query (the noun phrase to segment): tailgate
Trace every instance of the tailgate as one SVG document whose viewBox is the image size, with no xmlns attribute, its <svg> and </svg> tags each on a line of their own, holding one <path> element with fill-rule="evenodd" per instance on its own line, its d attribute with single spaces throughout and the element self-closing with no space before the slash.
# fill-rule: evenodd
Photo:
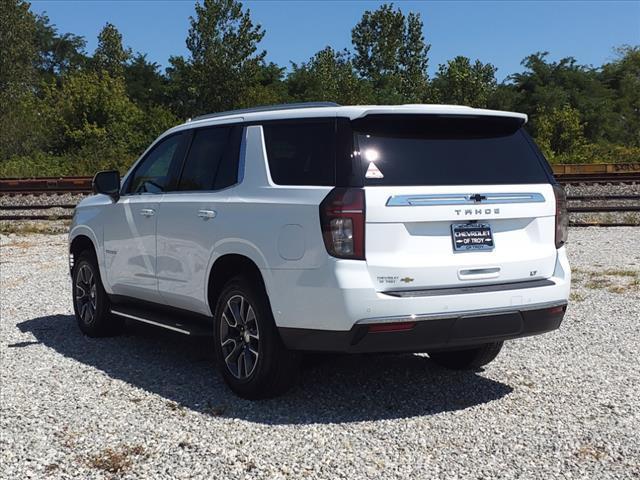
<svg viewBox="0 0 640 480">
<path fill-rule="evenodd" d="M 494 283 L 507 283 L 547 278 L 552 276 L 556 260 L 556 251 L 554 243 L 555 221 L 555 201 L 552 186 L 547 183 L 511 186 L 477 186 L 471 190 L 467 187 L 366 187 L 367 220 L 366 225 L 366 260 L 371 277 L 379 291 L 406 289 L 423 289 Z M 475 224 L 490 227 L 493 242 L 479 249 L 455 250 L 453 225 Z M 487 198 L 478 202 L 468 198 L 477 194 Z"/>
</svg>

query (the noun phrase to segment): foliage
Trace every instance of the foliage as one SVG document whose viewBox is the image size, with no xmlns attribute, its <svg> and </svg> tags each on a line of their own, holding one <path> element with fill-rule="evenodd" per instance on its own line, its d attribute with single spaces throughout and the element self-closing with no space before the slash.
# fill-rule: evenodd
<svg viewBox="0 0 640 480">
<path fill-rule="evenodd" d="M 418 103 L 426 100 L 427 90 L 427 73 L 429 45 L 425 43 L 423 33 L 423 24 L 419 14 L 411 13 L 405 16 L 400 9 L 394 10 L 393 4 L 384 4 L 374 12 L 365 11 L 361 20 L 352 30 L 352 40 L 355 51 L 353 63 L 360 76 L 372 84 L 376 99 L 382 103 Z"/>
<path fill-rule="evenodd" d="M 288 70 L 266 60 L 266 52 L 259 47 L 266 33 L 238 0 L 197 0 L 186 39 L 189 55 L 171 57 L 166 71 L 142 53 L 133 54 L 115 25 L 107 23 L 98 35 L 98 47 L 88 55 L 84 37 L 58 31 L 46 15 L 34 14 L 25 0 L 0 0 L 0 176 L 93 174 L 96 169 L 117 168 L 123 172 L 157 135 L 168 128 L 198 114 L 265 104 L 310 101 L 335 101 L 341 104 L 451 103 L 529 113 L 528 129 L 552 163 L 640 162 L 640 46 L 617 47 L 614 59 L 597 68 L 578 64 L 572 56 L 551 61 L 547 52 L 534 53 L 522 60 L 522 69 L 498 84 L 494 65 L 458 56 L 439 66 L 433 79 L 428 79 L 429 49 L 420 15 L 385 4 L 372 11 L 365 11 L 353 29 L 351 49 L 324 48 L 304 62 L 292 63 Z"/>
<path fill-rule="evenodd" d="M 27 154 L 37 148 L 40 134 L 40 124 L 38 120 L 38 103 L 35 93 L 37 78 L 36 64 L 38 56 L 36 41 L 36 19 L 29 9 L 29 4 L 21 0 L 1 0 L 0 5 L 0 74 L 0 161 L 14 154 Z"/>
<path fill-rule="evenodd" d="M 587 143 L 569 153 L 554 155 L 550 160 L 551 163 L 563 164 L 582 163 L 638 163 L 640 160 L 640 147 L 606 143 Z"/>
<path fill-rule="evenodd" d="M 33 66 L 38 53 L 36 49 L 35 36 L 36 24 L 34 16 L 29 10 L 29 4 L 22 0 L 1 0 L 0 5 L 0 45 L 2 54 L 0 56 L 0 92 L 7 95 L 4 100 L 31 86 L 35 78 L 35 72 Z M 6 108 L 4 101 L 1 108 Z"/>
<path fill-rule="evenodd" d="M 128 96 L 138 105 L 143 108 L 149 107 L 153 105 L 167 105 L 169 102 L 168 87 L 169 83 L 167 79 L 160 71 L 160 66 L 154 62 L 149 62 L 146 58 L 146 54 L 136 53 L 124 67 L 124 77 Z"/>
<path fill-rule="evenodd" d="M 552 161 L 556 155 L 569 155 L 574 154 L 582 148 L 585 144 L 584 131 L 584 126 L 580 119 L 580 113 L 575 109 L 565 104 L 565 106 L 538 113 L 538 120 L 536 141 L 549 161 Z"/>
<path fill-rule="evenodd" d="M 519 95 L 513 109 L 526 112 L 542 112 L 569 105 L 578 110 L 584 123 L 585 135 L 594 141 L 609 140 L 611 133 L 611 112 L 610 108 L 612 93 L 599 79 L 599 72 L 593 68 L 578 65 L 571 56 L 555 62 L 546 61 L 547 51 L 528 56 L 522 63 L 525 68 L 524 72 L 512 75 L 510 79 Z M 533 114 L 530 127 L 534 135 L 537 135 L 537 116 Z"/>
<path fill-rule="evenodd" d="M 35 41 L 37 48 L 37 56 L 36 67 L 42 80 L 48 83 L 67 73 L 84 67 L 88 60 L 84 50 L 86 43 L 84 38 L 70 33 L 58 34 L 57 28 L 49 23 L 49 18 L 45 15 L 36 15 L 35 20 Z"/>
<path fill-rule="evenodd" d="M 497 70 L 492 64 L 484 64 L 477 59 L 472 65 L 469 58 L 462 56 L 458 56 L 443 65 L 439 65 L 438 71 L 432 83 L 433 95 L 433 100 L 437 103 L 464 105 L 475 107 L 486 108 L 492 95 L 496 89 L 496 81 L 495 74 Z"/>
<path fill-rule="evenodd" d="M 186 42 L 187 47 L 190 52 L 190 58 L 174 57 L 170 59 L 171 66 L 168 70 L 175 110 L 180 115 L 187 117 L 205 113 L 231 109 L 238 106 L 250 105 L 259 87 L 261 69 L 265 68 L 264 59 L 266 52 L 258 52 L 258 44 L 266 34 L 260 25 L 254 25 L 251 19 L 249 10 L 243 11 L 241 3 L 234 0 L 204 0 L 202 4 L 195 3 L 196 16 L 190 18 L 190 26 Z"/>
<path fill-rule="evenodd" d="M 611 126 L 608 139 L 613 142 L 627 144 L 640 147 L 640 46 L 633 47 L 628 45 L 616 49 L 617 59 L 610 63 L 603 65 L 601 77 L 603 83 L 613 94 L 612 108 L 614 115 L 611 116 Z"/>
<path fill-rule="evenodd" d="M 92 62 L 93 67 L 99 72 L 105 72 L 114 78 L 120 78 L 124 76 L 124 72 L 125 64 L 131 56 L 130 50 L 124 48 L 122 44 L 122 36 L 113 24 L 107 23 L 98 36 L 98 45 L 93 55 Z"/>
<path fill-rule="evenodd" d="M 340 104 L 349 105 L 365 103 L 372 95 L 370 85 L 361 81 L 355 73 L 351 59 L 347 51 L 337 52 L 330 47 L 326 48 L 315 54 L 309 62 L 299 65 L 292 63 L 292 70 L 287 79 L 288 92 L 293 100 L 302 102 L 307 101 L 333 101 Z"/>
</svg>

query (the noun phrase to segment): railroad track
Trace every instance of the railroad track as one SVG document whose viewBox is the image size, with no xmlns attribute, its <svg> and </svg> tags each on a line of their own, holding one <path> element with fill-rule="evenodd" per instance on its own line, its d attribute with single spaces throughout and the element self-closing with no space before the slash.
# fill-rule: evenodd
<svg viewBox="0 0 640 480">
<path fill-rule="evenodd" d="M 82 176 L 66 177 L 16 178 L 0 179 L 0 196 L 75 194 L 81 195 L 90 193 L 92 177 Z M 570 213 L 595 213 L 640 212 L 640 195 L 568 195 L 569 205 L 568 209 Z M 72 218 L 72 211 L 75 204 L 57 204 L 41 205 L 0 205 L 0 221 L 15 220 L 68 220 Z M 617 171 L 613 172 L 605 171 L 593 173 L 555 173 L 558 183 L 569 185 L 630 184 L 640 183 L 640 171 Z M 635 225 L 634 223 L 572 222 L 572 226 L 622 226 Z M 52 209 L 62 210 L 62 212 L 48 213 Z M 616 205 L 615 202 L 627 202 L 627 205 Z M 611 170 L 608 165 L 605 170 Z M 38 213 L 25 213 L 34 211 Z M 614 164 L 616 168 L 620 166 Z"/>
<path fill-rule="evenodd" d="M 92 177 L 82 176 L 75 176 L 71 177 L 51 177 L 29 178 L 10 178 L 0 179 L 0 195 L 40 195 L 63 194 L 71 193 L 86 194 L 91 193 L 91 187 Z"/>
</svg>

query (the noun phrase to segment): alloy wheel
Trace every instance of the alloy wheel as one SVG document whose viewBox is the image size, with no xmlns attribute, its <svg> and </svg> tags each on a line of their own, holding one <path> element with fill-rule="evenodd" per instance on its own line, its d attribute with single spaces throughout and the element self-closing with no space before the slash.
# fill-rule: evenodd
<svg viewBox="0 0 640 480">
<path fill-rule="evenodd" d="M 86 325 L 90 325 L 95 320 L 97 303 L 97 289 L 96 280 L 93 272 L 89 265 L 85 264 L 80 267 L 76 277 L 75 288 L 75 294 L 76 306 L 79 316 Z"/>
<path fill-rule="evenodd" d="M 235 377 L 242 380 L 249 378 L 257 366 L 259 357 L 259 329 L 254 308 L 244 296 L 237 294 L 227 300 L 220 323 L 220 333 L 219 337 L 221 344 L 224 361 L 230 373 Z"/>
</svg>

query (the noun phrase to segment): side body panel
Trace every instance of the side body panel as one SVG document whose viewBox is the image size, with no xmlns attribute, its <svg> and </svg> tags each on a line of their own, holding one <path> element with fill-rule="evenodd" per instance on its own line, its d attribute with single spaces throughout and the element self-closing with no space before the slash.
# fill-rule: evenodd
<svg viewBox="0 0 640 480">
<path fill-rule="evenodd" d="M 254 262 L 262 272 L 267 290 L 270 295 L 273 289 L 271 269 L 314 269 L 328 262 L 320 230 L 318 206 L 332 187 L 284 187 L 273 184 L 268 171 L 261 126 L 250 126 L 245 128 L 241 150 L 239 184 L 216 192 L 178 193 L 165 194 L 160 206 L 157 242 L 158 285 L 163 301 L 169 305 L 207 315 L 212 314 L 207 296 L 210 272 L 216 260 L 227 254 L 244 255 Z M 201 211 L 207 212 L 209 218 L 199 216 Z"/>
<path fill-rule="evenodd" d="M 104 253 L 106 272 L 105 276 L 113 294 L 133 297 L 152 302 L 161 301 L 157 290 L 156 271 L 156 232 L 157 214 L 162 195 L 154 194 L 148 195 L 136 195 L 121 197 L 118 202 L 104 211 Z"/>
</svg>

